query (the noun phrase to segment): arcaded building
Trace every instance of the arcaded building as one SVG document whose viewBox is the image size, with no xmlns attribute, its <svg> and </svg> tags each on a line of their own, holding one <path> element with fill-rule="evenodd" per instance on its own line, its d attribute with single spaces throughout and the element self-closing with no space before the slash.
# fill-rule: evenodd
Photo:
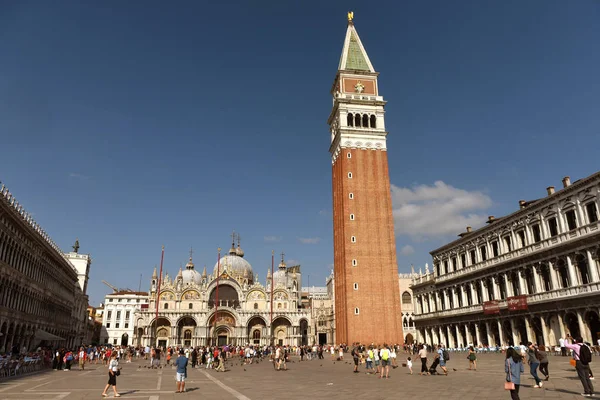
<svg viewBox="0 0 600 400">
<path fill-rule="evenodd" d="M 13 346 L 29 349 L 40 344 L 73 346 L 82 343 L 86 336 L 87 324 L 87 302 L 86 290 L 91 259 L 89 255 L 79 254 L 79 243 L 73 245 L 73 252 L 64 254 L 58 246 L 14 197 L 5 186 L 1 185 L 0 192 L 0 353 L 9 352 Z"/>
<path fill-rule="evenodd" d="M 600 336 L 600 229 L 599 214 L 600 192 L 600 172 L 571 183 L 569 176 L 564 178 L 562 188 L 556 192 L 555 187 L 548 187 L 546 197 L 530 201 L 520 200 L 516 212 L 500 218 L 490 216 L 484 228 L 473 230 L 468 226 L 459 239 L 431 252 L 434 268 L 415 278 L 412 285 L 417 313 L 415 319 L 419 342 L 444 343 L 452 347 L 470 345 L 513 345 L 529 341 L 540 344 L 555 345 L 568 333 L 572 336 L 581 336 L 587 341 L 595 343 Z"/>
<path fill-rule="evenodd" d="M 364 48 L 349 13 L 349 20 L 338 70 L 332 87 L 333 107 L 328 120 L 331 137 L 330 149 L 332 165 L 332 175 L 334 242 L 335 307 L 336 343 L 403 343 L 403 338 L 398 281 L 394 227 L 387 156 L 384 101 L 379 91 L 378 76 Z"/>
</svg>

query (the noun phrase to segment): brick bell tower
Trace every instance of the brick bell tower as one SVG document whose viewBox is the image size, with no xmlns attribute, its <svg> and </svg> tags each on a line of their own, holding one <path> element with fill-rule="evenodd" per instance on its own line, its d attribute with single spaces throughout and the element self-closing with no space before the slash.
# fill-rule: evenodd
<svg viewBox="0 0 600 400">
<path fill-rule="evenodd" d="M 331 93 L 333 97 L 333 108 L 328 120 L 330 126 L 332 167 L 334 244 L 335 308 L 336 342 L 350 344 L 354 342 L 382 344 L 403 344 L 398 273 L 386 144 L 384 100 L 379 94 L 378 74 L 373 67 L 353 23 L 353 14 L 349 12 L 347 29 L 340 62 Z"/>
</svg>

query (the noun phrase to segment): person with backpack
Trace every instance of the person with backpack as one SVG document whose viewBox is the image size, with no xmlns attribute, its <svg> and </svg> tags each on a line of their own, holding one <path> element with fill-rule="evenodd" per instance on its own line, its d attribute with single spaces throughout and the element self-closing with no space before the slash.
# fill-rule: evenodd
<svg viewBox="0 0 600 400">
<path fill-rule="evenodd" d="M 445 348 L 443 344 L 440 344 L 437 352 L 439 355 L 439 364 L 445 375 L 448 375 L 448 371 L 446 366 L 446 362 L 449 361 L 450 357 L 448 352 Z"/>
<path fill-rule="evenodd" d="M 589 347 L 584 344 L 582 337 L 576 337 L 573 344 L 566 340 L 565 344 L 566 348 L 573 350 L 573 356 L 576 363 L 575 367 L 579 378 L 582 383 L 584 390 L 583 397 L 592 397 L 594 394 L 594 390 L 593 385 L 590 379 L 590 369 L 589 364 L 592 360 L 592 356 Z"/>
<path fill-rule="evenodd" d="M 356 343 L 353 348 L 351 352 L 351 354 L 353 358 L 354 364 L 354 368 L 353 372 L 355 373 L 359 373 L 358 369 L 359 361 L 359 345 L 360 344 Z"/>
<path fill-rule="evenodd" d="M 385 378 L 389 380 L 389 368 L 390 364 L 391 352 L 387 344 L 384 344 L 384 346 L 380 353 L 381 361 L 382 359 L 382 364 L 380 376 L 379 379 L 383 378 L 384 374 L 384 369 L 385 371 Z"/>
</svg>

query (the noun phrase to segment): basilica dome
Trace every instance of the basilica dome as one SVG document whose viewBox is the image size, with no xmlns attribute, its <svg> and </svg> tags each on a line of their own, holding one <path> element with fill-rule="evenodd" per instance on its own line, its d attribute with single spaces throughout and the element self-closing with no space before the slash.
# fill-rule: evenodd
<svg viewBox="0 0 600 400">
<path fill-rule="evenodd" d="M 248 277 L 251 282 L 254 276 L 252 268 L 250 263 L 236 253 L 235 248 L 234 251 L 222 257 L 219 262 L 216 263 L 214 267 L 214 273 L 216 276 L 220 265 L 220 272 L 221 274 L 225 271 L 230 275 L 234 277 Z"/>
<path fill-rule="evenodd" d="M 194 265 L 192 261 L 191 256 L 189 261 L 186 265 L 186 269 L 183 271 L 181 273 L 183 279 L 183 283 L 186 284 L 190 284 L 194 283 L 199 285 L 202 281 L 202 277 L 200 273 L 199 273 L 194 269 Z"/>
</svg>

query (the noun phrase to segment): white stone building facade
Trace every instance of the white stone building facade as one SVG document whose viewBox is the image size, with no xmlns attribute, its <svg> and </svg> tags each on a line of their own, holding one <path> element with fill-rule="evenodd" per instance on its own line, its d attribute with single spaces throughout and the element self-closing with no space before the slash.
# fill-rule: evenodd
<svg viewBox="0 0 600 400">
<path fill-rule="evenodd" d="M 443 343 L 452 347 L 462 347 L 469 344 L 491 346 L 531 342 L 553 346 L 568 333 L 594 343 L 600 336 L 600 275 L 599 271 L 600 239 L 599 205 L 600 201 L 600 172 L 572 183 L 568 177 L 563 179 L 563 188 L 557 191 L 552 187 L 547 188 L 547 196 L 533 201 L 519 201 L 519 210 L 502 218 L 489 217 L 487 226 L 474 231 L 468 228 L 459 239 L 431 252 L 435 268 L 415 278 L 412 284 L 417 314 L 414 319 L 416 324 L 418 341 L 432 344 Z"/>
<path fill-rule="evenodd" d="M 147 292 L 137 292 L 125 290 L 112 293 L 105 296 L 104 308 L 101 313 L 102 323 L 102 328 L 100 336 L 100 343 L 104 343 L 114 345 L 132 345 L 134 336 L 135 314 L 149 305 L 149 297 Z"/>
</svg>

